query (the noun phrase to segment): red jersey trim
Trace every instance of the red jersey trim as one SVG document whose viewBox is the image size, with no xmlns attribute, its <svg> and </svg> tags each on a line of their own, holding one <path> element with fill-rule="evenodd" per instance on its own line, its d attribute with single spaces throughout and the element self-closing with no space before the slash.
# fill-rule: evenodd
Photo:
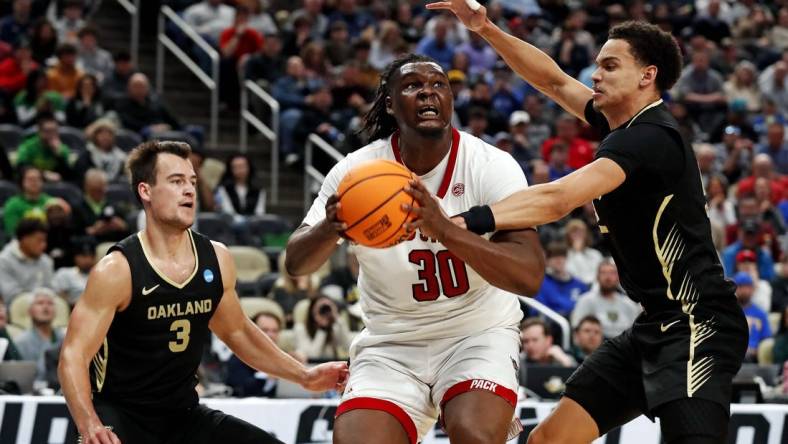
<svg viewBox="0 0 788 444">
<path fill-rule="evenodd" d="M 473 379 L 460 382 L 454 385 L 447 390 L 442 399 L 440 405 L 442 410 L 444 405 L 456 396 L 470 391 L 479 390 L 485 390 L 493 393 L 499 396 L 514 407 L 516 407 L 517 395 L 513 390 L 500 384 L 488 380 L 480 379 Z"/>
<path fill-rule="evenodd" d="M 450 149 L 448 163 L 441 184 L 437 193 L 437 196 L 442 199 L 445 195 L 449 187 L 455 169 L 457 156 L 459 148 L 460 136 L 459 131 L 453 128 L 452 129 L 452 144 Z M 399 144 L 399 131 L 396 131 L 391 138 L 391 142 L 392 148 L 396 161 L 404 165 L 401 158 Z"/>
<path fill-rule="evenodd" d="M 415 424 L 411 417 L 400 407 L 392 402 L 385 400 L 368 397 L 359 397 L 350 399 L 341 403 L 336 410 L 335 418 L 347 412 L 358 409 L 376 410 L 385 412 L 391 414 L 403 427 L 411 444 L 417 444 L 418 435 Z"/>
</svg>

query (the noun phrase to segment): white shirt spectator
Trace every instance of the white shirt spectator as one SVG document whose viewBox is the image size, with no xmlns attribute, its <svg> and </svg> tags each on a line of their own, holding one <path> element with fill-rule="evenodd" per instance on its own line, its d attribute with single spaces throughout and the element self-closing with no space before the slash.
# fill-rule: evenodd
<svg viewBox="0 0 788 444">
<path fill-rule="evenodd" d="M 566 269 L 569 273 L 586 284 L 591 285 L 595 280 L 597 276 L 597 271 L 604 258 L 602 254 L 594 248 L 587 247 L 582 250 L 576 250 L 572 248 L 568 249 Z"/>
<path fill-rule="evenodd" d="M 341 321 L 336 321 L 332 325 L 333 344 L 327 344 L 327 332 L 323 329 L 317 329 L 314 337 L 309 336 L 306 326 L 300 323 L 296 323 L 294 327 L 296 342 L 296 351 L 310 359 L 341 359 L 346 357 L 350 343 L 350 333 L 348 327 L 344 325 Z"/>
<path fill-rule="evenodd" d="M 85 26 L 85 22 L 82 18 L 76 19 L 70 19 L 66 17 L 62 17 L 55 22 L 54 25 L 58 35 L 58 42 L 63 43 L 77 43 L 77 32 Z"/>
<path fill-rule="evenodd" d="M 231 215 L 238 215 L 240 214 L 234 206 L 232 200 L 225 187 L 227 185 L 220 185 L 216 192 L 216 200 L 219 204 L 222 212 Z M 258 216 L 265 214 L 266 202 L 266 194 L 264 190 L 260 190 L 257 199 L 254 209 L 253 215 Z M 240 206 L 243 208 L 247 206 L 248 187 L 241 184 L 235 184 L 233 188 L 238 197 Z"/>
<path fill-rule="evenodd" d="M 25 256 L 20 249 L 18 241 L 15 240 L 5 246 L 0 254 L 0 294 L 9 306 L 13 299 L 21 293 L 33 290 L 38 287 L 49 287 L 54 273 L 53 262 L 49 255 L 43 254 L 36 259 Z"/>
<path fill-rule="evenodd" d="M 102 82 L 111 75 L 114 68 L 114 62 L 111 54 L 106 50 L 101 48 L 97 48 L 90 50 L 80 47 L 77 61 L 78 65 L 83 71 L 94 75 Z"/>
<path fill-rule="evenodd" d="M 571 322 L 573 326 L 576 326 L 580 320 L 589 315 L 593 315 L 599 319 L 602 325 L 603 333 L 606 338 L 611 338 L 620 334 L 625 330 L 632 326 L 635 319 L 641 311 L 640 307 L 636 303 L 620 292 L 616 292 L 611 296 L 606 297 L 602 296 L 598 289 L 594 289 L 581 295 L 571 315 Z"/>
<path fill-rule="evenodd" d="M 89 273 L 84 273 L 75 266 L 73 267 L 65 267 L 61 268 L 56 271 L 52 281 L 52 286 L 55 291 L 62 296 L 73 306 L 84 291 Z"/>
<path fill-rule="evenodd" d="M 762 309 L 765 313 L 769 313 L 771 311 L 772 289 L 771 285 L 768 281 L 761 279 L 757 279 L 752 298 L 752 303 Z"/>
<path fill-rule="evenodd" d="M 734 204 L 728 199 L 721 202 L 721 207 L 714 205 L 710 205 L 708 208 L 708 216 L 710 220 L 717 223 L 722 227 L 726 227 L 735 224 L 737 220 Z"/>
<path fill-rule="evenodd" d="M 184 12 L 183 19 L 196 30 L 199 34 L 209 36 L 218 42 L 221 32 L 233 25 L 235 14 L 234 8 L 220 3 L 214 6 L 210 0 L 205 0 L 187 8 Z"/>
<path fill-rule="evenodd" d="M 16 338 L 14 342 L 18 349 L 23 360 L 37 362 L 46 350 L 63 339 L 64 333 L 62 329 L 54 329 L 51 338 L 43 338 L 36 329 L 31 327 L 31 328 L 23 332 Z"/>
<path fill-rule="evenodd" d="M 784 113 L 788 113 L 788 66 L 784 61 L 780 61 L 764 69 L 758 78 L 758 84 L 763 97 L 771 99 L 777 106 L 780 112 Z"/>
</svg>

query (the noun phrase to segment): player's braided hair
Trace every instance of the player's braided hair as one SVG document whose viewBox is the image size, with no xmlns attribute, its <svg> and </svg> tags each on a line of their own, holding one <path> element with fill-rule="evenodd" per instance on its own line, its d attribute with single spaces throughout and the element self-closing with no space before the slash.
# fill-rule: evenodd
<svg viewBox="0 0 788 444">
<path fill-rule="evenodd" d="M 391 95 L 392 80 L 401 67 L 409 63 L 420 62 L 428 62 L 437 63 L 435 60 L 427 56 L 411 53 L 400 57 L 395 60 L 388 65 L 381 75 L 381 80 L 376 93 L 374 101 L 370 109 L 363 117 L 363 126 L 360 131 L 365 133 L 369 136 L 370 140 L 376 140 L 382 138 L 386 138 L 392 134 L 397 130 L 397 123 L 393 116 L 387 113 L 386 108 L 386 98 Z"/>
</svg>

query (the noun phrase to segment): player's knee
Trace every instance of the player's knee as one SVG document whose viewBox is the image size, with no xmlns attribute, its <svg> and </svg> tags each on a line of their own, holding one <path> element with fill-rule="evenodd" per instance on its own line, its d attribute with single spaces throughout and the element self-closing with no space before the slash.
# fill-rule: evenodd
<svg viewBox="0 0 788 444">
<path fill-rule="evenodd" d="M 527 444 L 570 444 L 566 436 L 562 436 L 560 432 L 552 428 L 539 425 L 529 434 Z"/>
<path fill-rule="evenodd" d="M 451 443 L 468 444 L 491 444 L 504 443 L 506 436 L 506 429 L 489 424 L 484 425 L 471 422 L 462 422 L 451 427 L 448 431 Z"/>
</svg>

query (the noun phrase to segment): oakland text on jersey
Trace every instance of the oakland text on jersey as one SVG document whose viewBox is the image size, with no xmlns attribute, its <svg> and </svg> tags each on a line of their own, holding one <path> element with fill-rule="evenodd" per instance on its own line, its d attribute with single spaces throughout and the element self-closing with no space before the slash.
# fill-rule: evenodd
<svg viewBox="0 0 788 444">
<path fill-rule="evenodd" d="M 187 301 L 184 303 L 180 303 L 180 302 L 148 307 L 147 314 L 148 320 L 152 320 L 165 318 L 186 316 L 188 315 L 210 313 L 212 308 L 212 299 L 204 299 L 197 301 Z"/>
</svg>

